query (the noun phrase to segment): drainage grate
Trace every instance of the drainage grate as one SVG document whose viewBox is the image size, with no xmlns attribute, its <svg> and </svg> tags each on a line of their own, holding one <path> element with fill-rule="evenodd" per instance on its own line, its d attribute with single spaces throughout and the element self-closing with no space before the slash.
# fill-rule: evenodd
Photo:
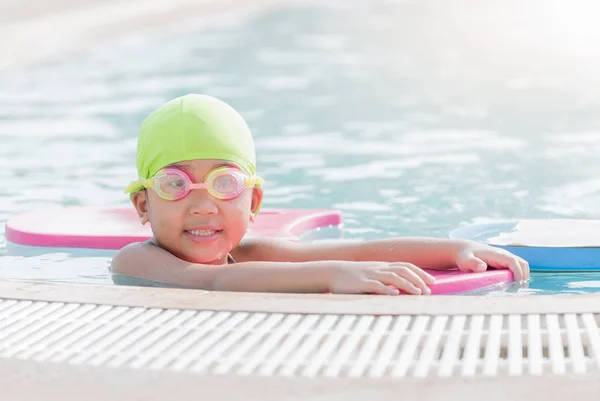
<svg viewBox="0 0 600 401">
<path fill-rule="evenodd" d="M 600 363 L 599 315 L 587 314 L 414 316 L 325 315 L 182 310 L 49 302 L 2 300 L 0 304 L 0 357 L 88 365 L 223 374 L 316 377 L 469 377 L 481 376 L 561 374 L 583 374 L 598 370 Z"/>
</svg>

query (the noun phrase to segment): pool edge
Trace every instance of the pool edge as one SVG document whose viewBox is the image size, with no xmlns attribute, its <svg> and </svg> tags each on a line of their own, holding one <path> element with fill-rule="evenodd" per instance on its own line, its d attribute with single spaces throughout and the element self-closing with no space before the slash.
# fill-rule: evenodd
<svg viewBox="0 0 600 401">
<path fill-rule="evenodd" d="M 4 299 L 93 304 L 150 308 L 287 313 L 375 315 L 467 315 L 600 313 L 600 294 L 514 296 L 510 297 L 482 295 L 400 296 L 293 294 L 230 292 L 215 292 L 199 290 L 82 284 L 52 283 L 0 279 L 0 298 Z"/>
</svg>

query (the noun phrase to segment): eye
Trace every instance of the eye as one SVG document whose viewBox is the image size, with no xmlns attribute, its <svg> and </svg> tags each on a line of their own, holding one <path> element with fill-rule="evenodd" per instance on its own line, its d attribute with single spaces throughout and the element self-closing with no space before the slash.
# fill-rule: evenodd
<svg viewBox="0 0 600 401">
<path fill-rule="evenodd" d="M 169 185 L 170 185 L 177 188 L 181 188 L 185 187 L 185 180 L 184 180 L 180 178 L 175 178 L 169 181 Z"/>
<path fill-rule="evenodd" d="M 167 174 L 161 181 L 160 186 L 162 190 L 166 193 L 173 194 L 178 194 L 181 190 L 186 188 L 187 184 L 186 180 L 177 174 Z"/>
<path fill-rule="evenodd" d="M 225 194 L 237 192 L 240 185 L 239 180 L 237 176 L 229 173 L 225 173 L 216 177 L 213 182 L 213 187 L 215 191 Z"/>
</svg>

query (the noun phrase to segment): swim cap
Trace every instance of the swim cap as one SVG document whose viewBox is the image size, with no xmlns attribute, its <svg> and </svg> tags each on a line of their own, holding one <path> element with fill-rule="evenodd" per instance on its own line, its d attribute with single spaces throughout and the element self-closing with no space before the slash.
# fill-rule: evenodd
<svg viewBox="0 0 600 401">
<path fill-rule="evenodd" d="M 195 94 L 190 94 L 171 100 L 153 112 L 143 121 L 137 144 L 136 163 L 139 180 L 130 184 L 124 192 L 133 193 L 143 189 L 142 181 L 152 177 L 165 166 L 178 162 L 197 159 L 215 159 L 234 162 L 251 177 L 256 173 L 256 159 L 254 143 L 250 130 L 242 116 L 228 104 L 211 96 Z"/>
</svg>

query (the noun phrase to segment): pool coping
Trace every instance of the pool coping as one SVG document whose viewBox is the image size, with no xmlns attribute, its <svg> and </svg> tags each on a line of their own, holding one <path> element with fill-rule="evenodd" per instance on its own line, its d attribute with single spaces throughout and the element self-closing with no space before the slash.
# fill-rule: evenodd
<svg viewBox="0 0 600 401">
<path fill-rule="evenodd" d="M 539 295 L 531 296 L 480 296 L 458 295 L 416 296 L 396 296 L 309 294 L 252 293 L 242 292 L 215 292 L 202 290 L 123 286 L 40 282 L 0 279 L 0 298 L 5 299 L 71 303 L 80 303 L 150 308 L 283 313 L 318 314 L 382 315 L 451 315 L 538 314 L 600 313 L 600 294 Z"/>
</svg>

